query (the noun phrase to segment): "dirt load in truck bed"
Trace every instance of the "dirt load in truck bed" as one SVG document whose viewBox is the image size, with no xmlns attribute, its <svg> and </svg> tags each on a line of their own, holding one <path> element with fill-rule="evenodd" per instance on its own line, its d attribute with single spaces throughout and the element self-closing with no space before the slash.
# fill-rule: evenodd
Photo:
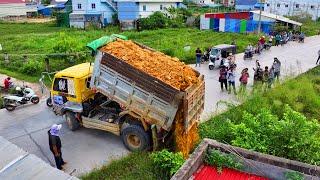
<svg viewBox="0 0 320 180">
<path fill-rule="evenodd" d="M 99 50 L 110 54 L 124 61 L 138 69 L 139 69 L 154 77 L 159 79 L 173 87 L 179 90 L 184 90 L 191 85 L 198 83 L 198 79 L 197 74 L 192 68 L 182 62 L 177 58 L 170 57 L 160 52 L 154 51 L 141 47 L 130 40 L 126 41 L 119 39 L 106 45 Z"/>
</svg>

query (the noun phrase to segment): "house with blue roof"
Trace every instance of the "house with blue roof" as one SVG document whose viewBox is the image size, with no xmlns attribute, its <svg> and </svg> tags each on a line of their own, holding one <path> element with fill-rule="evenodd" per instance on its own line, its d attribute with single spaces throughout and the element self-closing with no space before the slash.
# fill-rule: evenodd
<svg viewBox="0 0 320 180">
<path fill-rule="evenodd" d="M 72 0 L 72 12 L 69 16 L 70 22 L 70 27 L 81 28 L 85 28 L 89 26 L 102 27 L 103 27 L 113 22 L 113 20 L 112 16 L 117 13 L 116 4 L 113 0 Z"/>
</svg>

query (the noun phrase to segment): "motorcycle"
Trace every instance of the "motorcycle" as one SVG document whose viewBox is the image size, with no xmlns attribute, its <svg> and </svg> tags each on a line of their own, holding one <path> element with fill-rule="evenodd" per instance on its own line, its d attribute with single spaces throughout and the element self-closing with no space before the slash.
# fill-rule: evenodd
<svg viewBox="0 0 320 180">
<path fill-rule="evenodd" d="M 27 104 L 30 102 L 34 104 L 38 104 L 40 100 L 39 98 L 32 89 L 26 86 L 24 87 L 16 87 L 16 90 L 17 94 L 4 96 L 3 98 L 4 106 L 8 111 L 12 111 L 15 110 L 16 107 Z"/>
<path fill-rule="evenodd" d="M 244 60 L 248 59 L 252 59 L 253 57 L 254 51 L 249 51 L 251 50 L 246 49 L 244 53 L 244 58 L 243 56 Z"/>
</svg>

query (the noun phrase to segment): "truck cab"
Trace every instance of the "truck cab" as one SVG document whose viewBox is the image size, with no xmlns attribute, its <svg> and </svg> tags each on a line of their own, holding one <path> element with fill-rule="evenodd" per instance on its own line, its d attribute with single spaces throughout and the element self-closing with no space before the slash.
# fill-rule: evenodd
<svg viewBox="0 0 320 180">
<path fill-rule="evenodd" d="M 142 124 L 133 117 L 128 115 L 117 102 L 111 100 L 94 89 L 90 87 L 91 78 L 93 69 L 93 64 L 89 63 L 84 63 L 82 64 L 76 65 L 63 70 L 56 73 L 53 80 L 50 92 L 50 98 L 47 100 L 51 101 L 53 107 L 53 111 L 58 115 L 64 116 L 70 130 L 74 131 L 81 127 L 103 130 L 122 137 L 124 145 L 131 151 L 138 151 L 148 149 L 151 145 L 151 134 L 149 130 L 144 128 Z"/>
<path fill-rule="evenodd" d="M 70 67 L 59 72 L 55 74 L 50 92 L 50 97 L 53 104 L 60 105 L 67 101 L 71 104 L 71 103 L 76 107 L 81 108 L 77 111 L 82 111 L 81 109 L 82 103 L 86 102 L 93 98 L 95 93 L 90 87 L 90 83 L 93 66 L 89 63 L 83 63 L 78 65 Z"/>
</svg>

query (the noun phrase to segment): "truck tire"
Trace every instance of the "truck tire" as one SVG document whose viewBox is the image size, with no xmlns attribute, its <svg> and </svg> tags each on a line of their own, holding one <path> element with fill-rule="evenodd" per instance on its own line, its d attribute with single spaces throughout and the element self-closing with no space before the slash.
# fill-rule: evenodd
<svg viewBox="0 0 320 180">
<path fill-rule="evenodd" d="M 143 151 L 148 150 L 151 144 L 150 136 L 141 126 L 137 125 L 130 125 L 126 127 L 121 131 L 121 137 L 123 142 L 127 149 L 128 149 L 131 151 Z"/>
<path fill-rule="evenodd" d="M 46 103 L 46 104 L 48 107 L 52 107 L 53 106 L 52 102 L 52 98 L 51 97 L 47 98 Z"/>
<path fill-rule="evenodd" d="M 76 118 L 75 115 L 75 113 L 71 112 L 66 112 L 65 116 L 68 126 L 71 131 L 75 131 L 75 130 L 79 129 L 80 125 L 80 124 Z"/>
</svg>

